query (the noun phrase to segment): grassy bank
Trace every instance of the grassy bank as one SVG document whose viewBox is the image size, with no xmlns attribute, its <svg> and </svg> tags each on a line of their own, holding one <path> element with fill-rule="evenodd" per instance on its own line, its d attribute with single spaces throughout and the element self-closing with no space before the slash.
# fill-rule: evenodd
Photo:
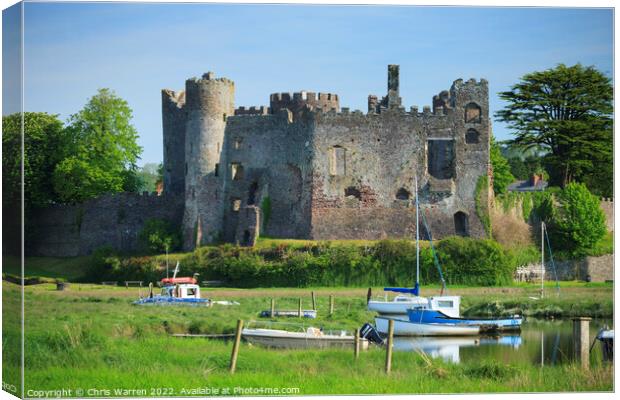
<svg viewBox="0 0 620 400">
<path fill-rule="evenodd" d="M 384 352 L 377 348 L 363 353 L 357 363 L 353 363 L 351 351 L 276 351 L 242 344 L 237 373 L 231 376 L 227 371 L 231 344 L 217 341 L 172 338 L 170 333 L 233 333 L 236 319 L 255 320 L 260 311 L 268 309 L 271 298 L 275 298 L 278 309 L 295 309 L 299 297 L 303 298 L 304 309 L 311 305 L 310 289 L 280 288 L 255 289 L 207 288 L 203 295 L 218 300 L 237 300 L 241 306 L 215 306 L 211 308 L 139 307 L 130 304 L 138 297 L 139 289 L 73 283 L 66 292 L 58 292 L 52 284 L 26 286 L 26 388 L 33 390 L 68 388 L 121 388 L 130 389 L 171 388 L 167 395 L 191 395 L 180 390 L 199 387 L 228 388 L 299 387 L 299 394 L 433 393 L 612 390 L 612 368 L 597 364 L 588 372 L 569 364 L 540 368 L 531 365 L 533 355 L 500 363 L 489 361 L 450 364 L 413 353 L 394 353 L 393 372 L 388 378 L 383 374 Z M 354 329 L 373 319 L 373 314 L 365 310 L 366 288 L 323 288 L 314 288 L 319 316 L 316 320 L 304 323 L 331 329 Z M 463 295 L 463 309 L 469 310 L 482 305 L 509 301 L 524 302 L 539 289 L 534 284 L 506 288 L 452 287 L 449 294 Z M 612 308 L 612 285 L 565 284 L 559 300 L 565 309 L 588 309 L 589 301 L 601 303 L 603 311 Z M 3 281 L 4 311 L 19 308 L 18 286 Z M 7 343 L 13 343 L 19 334 L 19 324 L 6 313 L 2 332 Z M 5 346 L 5 360 L 18 360 L 19 355 L 13 346 Z M 329 294 L 336 297 L 334 315 L 328 316 Z M 439 293 L 439 287 L 423 287 L 426 296 Z M 5 376 L 11 377 L 10 364 L 5 362 Z M 132 395 L 150 396 L 149 392 Z M 380 293 L 380 288 L 373 288 L 374 293 Z"/>
</svg>

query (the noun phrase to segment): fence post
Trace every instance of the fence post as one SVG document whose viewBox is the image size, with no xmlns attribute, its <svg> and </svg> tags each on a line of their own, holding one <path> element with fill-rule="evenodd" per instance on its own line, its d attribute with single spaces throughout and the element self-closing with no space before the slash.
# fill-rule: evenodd
<svg viewBox="0 0 620 400">
<path fill-rule="evenodd" d="M 579 361 L 583 369 L 589 369 L 589 323 L 592 319 L 588 317 L 577 317 L 573 319 L 573 334 L 574 348 L 575 360 Z"/>
<path fill-rule="evenodd" d="M 386 355 L 385 370 L 386 374 L 390 374 L 391 370 L 392 358 L 393 338 L 394 328 L 394 320 L 390 319 L 388 322 L 388 335 L 386 349 Z"/>
<path fill-rule="evenodd" d="M 270 318 L 274 318 L 275 312 L 275 299 L 273 298 L 271 298 L 270 316 Z"/>
<path fill-rule="evenodd" d="M 359 358 L 360 346 L 360 342 L 359 331 L 357 328 L 354 333 L 354 357 L 356 360 Z"/>
<path fill-rule="evenodd" d="M 234 373 L 236 368 L 236 364 L 238 355 L 241 336 L 241 334 L 243 327 L 243 320 L 237 320 L 237 326 L 236 330 L 235 339 L 233 346 L 230 363 L 230 373 Z"/>
<path fill-rule="evenodd" d="M 367 297 L 367 304 L 368 304 L 372 297 L 372 291 L 371 287 L 368 288 Z"/>
<path fill-rule="evenodd" d="M 312 309 L 315 310 L 316 310 L 316 303 L 315 294 L 313 290 L 311 293 L 312 305 Z"/>
<path fill-rule="evenodd" d="M 331 295 L 329 297 L 329 315 L 331 316 L 333 314 L 334 310 L 334 297 L 335 296 Z"/>
<path fill-rule="evenodd" d="M 149 282 L 149 298 L 153 298 L 153 283 L 151 282 Z"/>
<path fill-rule="evenodd" d="M 302 316 L 302 298 L 300 297 L 298 301 L 298 317 L 301 318 Z"/>
</svg>

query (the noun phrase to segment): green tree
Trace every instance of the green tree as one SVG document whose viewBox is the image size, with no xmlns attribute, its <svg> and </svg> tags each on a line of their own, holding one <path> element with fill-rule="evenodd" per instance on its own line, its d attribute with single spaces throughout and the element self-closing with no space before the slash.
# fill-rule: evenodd
<svg viewBox="0 0 620 400">
<path fill-rule="evenodd" d="M 159 219 L 148 219 L 145 223 L 138 236 L 139 240 L 145 248 L 154 253 L 160 253 L 174 251 L 181 247 L 181 235 L 178 229 L 173 224 L 168 221 Z"/>
<path fill-rule="evenodd" d="M 558 206 L 553 209 L 549 230 L 554 237 L 554 242 L 567 251 L 576 256 L 586 255 L 604 237 L 606 232 L 605 217 L 598 198 L 590 193 L 584 184 L 576 183 L 569 183 L 557 196 Z"/>
<path fill-rule="evenodd" d="M 517 133 L 513 143 L 527 148 L 539 146 L 548 152 L 544 160 L 550 175 L 551 184 L 563 187 L 574 181 L 586 182 L 595 193 L 610 196 L 613 191 L 612 117 L 613 109 L 613 89 L 610 78 L 604 75 L 593 67 L 585 67 L 579 64 L 569 67 L 561 63 L 555 68 L 527 74 L 508 91 L 500 92 L 499 96 L 508 103 L 504 108 L 496 113 L 498 120 L 505 122 Z"/>
<path fill-rule="evenodd" d="M 510 166 L 508 162 L 501 152 L 501 149 L 498 143 L 491 137 L 490 159 L 493 171 L 493 188 L 496 195 L 506 192 L 507 186 L 515 180 L 515 179 L 510 170 Z"/>
<path fill-rule="evenodd" d="M 52 185 L 52 171 L 68 152 L 68 139 L 62 123 L 57 116 L 39 112 L 27 112 L 23 114 L 24 130 L 23 140 L 24 194 L 24 205 L 27 210 L 33 208 L 45 206 L 58 200 Z M 2 159 L 3 179 L 3 207 L 12 204 L 19 204 L 21 200 L 22 126 L 22 114 L 17 113 L 2 117 L 2 124 L 3 133 L 2 138 L 3 155 Z"/>
<path fill-rule="evenodd" d="M 66 202 L 83 201 L 107 192 L 138 191 L 141 184 L 136 174 L 136 164 L 142 149 L 137 143 L 138 134 L 135 128 L 131 125 L 132 111 L 125 100 L 118 97 L 109 89 L 100 89 L 96 95 L 92 97 L 82 110 L 70 117 L 67 131 L 71 139 L 70 155 L 55 168 L 52 181 L 55 189 L 61 199 Z"/>
<path fill-rule="evenodd" d="M 140 181 L 140 191 L 145 191 L 152 192 L 156 191 L 158 182 L 160 181 L 160 168 L 161 164 L 151 163 L 146 163 L 143 167 L 139 168 L 136 174 Z"/>
</svg>

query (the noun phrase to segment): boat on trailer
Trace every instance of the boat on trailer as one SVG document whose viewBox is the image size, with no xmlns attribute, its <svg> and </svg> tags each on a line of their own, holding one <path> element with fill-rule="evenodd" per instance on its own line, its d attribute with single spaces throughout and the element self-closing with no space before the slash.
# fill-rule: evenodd
<svg viewBox="0 0 620 400">
<path fill-rule="evenodd" d="M 393 334 L 396 336 L 472 336 L 479 335 L 483 326 L 479 325 L 475 325 L 440 323 L 419 323 L 396 317 L 377 316 L 375 319 L 375 325 L 378 332 L 384 335 L 388 333 L 389 323 L 390 319 L 394 321 Z"/>
<path fill-rule="evenodd" d="M 244 328 L 242 331 L 242 336 L 247 342 L 273 348 L 316 348 L 353 347 L 355 340 L 354 335 L 348 335 L 345 331 L 335 334 L 323 332 L 320 328 L 310 327 L 301 332 L 295 332 L 278 329 L 252 328 Z M 359 341 L 361 350 L 368 350 L 368 340 L 360 337 Z"/>
</svg>

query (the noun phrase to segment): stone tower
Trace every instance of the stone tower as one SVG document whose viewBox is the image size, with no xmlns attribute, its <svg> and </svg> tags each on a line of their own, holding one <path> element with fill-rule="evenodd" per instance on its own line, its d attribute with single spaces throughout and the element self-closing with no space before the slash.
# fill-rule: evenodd
<svg viewBox="0 0 620 400">
<path fill-rule="evenodd" d="M 163 172 L 163 189 L 165 194 L 182 194 L 185 190 L 185 123 L 186 119 L 185 100 L 185 91 L 176 92 L 165 88 L 162 92 L 162 116 L 163 138 L 164 151 L 163 158 L 164 171 Z"/>
<path fill-rule="evenodd" d="M 186 98 L 185 149 L 185 210 L 183 224 L 184 247 L 189 249 L 218 239 L 222 231 L 224 204 L 222 200 L 227 172 L 235 173 L 239 171 L 227 171 L 225 161 L 221 158 L 227 117 L 234 115 L 234 82 L 224 78 L 215 79 L 214 74 L 210 72 L 203 75 L 201 79 L 195 78 L 187 80 L 185 94 Z"/>
</svg>

